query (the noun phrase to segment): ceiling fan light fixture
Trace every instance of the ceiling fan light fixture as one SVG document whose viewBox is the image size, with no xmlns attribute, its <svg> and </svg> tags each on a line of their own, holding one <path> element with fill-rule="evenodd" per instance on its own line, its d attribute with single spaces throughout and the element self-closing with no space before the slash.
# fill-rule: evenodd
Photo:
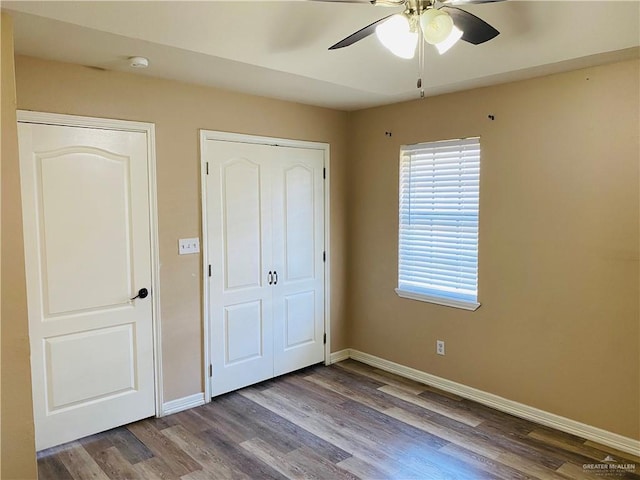
<svg viewBox="0 0 640 480">
<path fill-rule="evenodd" d="M 430 44 L 436 45 L 447 40 L 451 33 L 454 26 L 452 18 L 445 11 L 433 8 L 429 8 L 420 15 L 420 23 L 425 41 Z"/>
<path fill-rule="evenodd" d="M 440 55 L 444 54 L 446 52 L 457 43 L 457 42 L 463 35 L 465 33 L 454 25 L 449 36 L 443 41 L 435 45 Z"/>
<path fill-rule="evenodd" d="M 414 57 L 419 35 L 415 32 L 412 32 L 409 20 L 404 14 L 398 14 L 393 16 L 376 27 L 376 35 L 383 46 L 389 50 L 395 55 L 401 58 L 410 59 Z"/>
</svg>

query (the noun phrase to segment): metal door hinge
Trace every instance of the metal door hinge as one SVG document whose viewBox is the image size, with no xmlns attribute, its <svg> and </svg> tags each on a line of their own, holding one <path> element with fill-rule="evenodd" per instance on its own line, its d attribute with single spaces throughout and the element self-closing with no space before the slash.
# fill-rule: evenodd
<svg viewBox="0 0 640 480">
<path fill-rule="evenodd" d="M 210 163 L 206 162 L 206 175 L 209 175 L 209 164 Z"/>
<path fill-rule="evenodd" d="M 211 277 L 212 275 L 212 269 L 211 265 L 208 265 L 208 276 Z"/>
<path fill-rule="evenodd" d="M 323 344 L 326 344 L 326 333 L 324 333 L 323 338 Z"/>
<path fill-rule="evenodd" d="M 326 179 L 326 168 L 323 168 L 323 179 Z"/>
<path fill-rule="evenodd" d="M 323 262 L 326 262 L 326 251 L 323 251 Z"/>
<path fill-rule="evenodd" d="M 212 377 L 213 376 L 212 365 L 211 363 L 209 366 L 209 377 Z"/>
</svg>

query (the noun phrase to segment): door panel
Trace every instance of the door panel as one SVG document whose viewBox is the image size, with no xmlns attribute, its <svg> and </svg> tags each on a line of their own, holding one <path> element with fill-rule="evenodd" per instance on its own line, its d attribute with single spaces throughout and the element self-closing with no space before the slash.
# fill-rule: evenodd
<svg viewBox="0 0 640 480">
<path fill-rule="evenodd" d="M 128 192 L 128 157 L 110 154 L 101 150 L 89 148 L 70 148 L 35 154 L 35 166 L 41 193 L 36 206 L 39 225 L 42 266 L 42 275 L 45 317 L 87 309 L 127 303 L 131 290 L 131 240 L 130 236 L 131 208 Z M 108 255 L 96 255 L 95 246 L 103 243 L 109 247 Z M 104 208 L 104 200 L 111 202 L 110 208 Z"/>
<path fill-rule="evenodd" d="M 230 161 L 222 167 L 221 178 L 222 191 L 221 195 L 224 223 L 223 230 L 225 250 L 224 260 L 225 284 L 225 290 L 260 286 L 262 274 L 261 261 L 262 234 L 261 215 L 260 165 L 243 159 Z"/>
<path fill-rule="evenodd" d="M 151 270 L 147 138 L 145 133 L 86 128 L 19 123 L 19 133 L 26 265 L 34 409 L 36 429 L 36 446 L 39 450 L 153 415 L 155 407 L 151 298 L 129 301 L 140 287 L 151 288 Z"/>
<path fill-rule="evenodd" d="M 265 171 L 265 162 L 259 145 L 249 145 L 226 142 L 206 142 L 203 153 L 209 161 L 209 173 L 207 177 L 208 249 L 211 266 L 209 316 L 211 323 L 212 394 L 216 395 L 237 389 L 272 377 L 273 365 L 271 296 L 268 275 L 271 254 L 271 223 L 270 190 Z"/>
<path fill-rule="evenodd" d="M 312 321 L 315 317 L 315 291 L 301 292 L 286 296 L 284 299 L 284 324 L 285 328 L 284 343 L 284 350 L 312 343 L 316 341 L 315 323 Z"/>
<path fill-rule="evenodd" d="M 284 199 L 285 259 L 285 277 L 287 281 L 314 278 L 315 262 L 314 252 L 319 246 L 315 243 L 314 230 L 314 205 L 315 201 L 313 180 L 314 174 L 313 169 L 305 165 L 296 164 L 284 170 Z"/>
<path fill-rule="evenodd" d="M 324 267 L 323 262 L 324 240 L 324 184 L 323 179 L 324 153 L 318 150 L 284 147 L 278 147 L 278 161 L 274 163 L 272 182 L 274 247 L 273 262 L 279 278 L 273 290 L 274 318 L 274 375 L 284 374 L 322 361 L 324 357 Z"/>
<path fill-rule="evenodd" d="M 74 406 L 130 391 L 135 390 L 137 383 L 135 367 L 135 344 L 134 324 L 133 323 L 44 339 L 46 374 L 47 411 L 51 412 L 75 404 Z M 101 351 L 104 344 L 111 347 L 100 356 L 96 356 L 95 352 Z M 98 383 L 87 376 L 100 378 Z M 82 363 L 77 361 L 83 359 Z"/>
</svg>

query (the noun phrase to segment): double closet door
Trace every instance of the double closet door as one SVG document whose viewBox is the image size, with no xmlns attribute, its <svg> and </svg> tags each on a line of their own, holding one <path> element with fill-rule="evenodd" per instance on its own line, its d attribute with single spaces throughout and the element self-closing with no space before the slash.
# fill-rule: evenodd
<svg viewBox="0 0 640 480">
<path fill-rule="evenodd" d="M 323 179 L 324 151 L 320 150 L 214 140 L 204 140 L 202 154 L 209 167 L 205 182 L 206 204 L 209 317 L 210 326 L 211 389 L 212 395 L 218 395 L 320 362 L 324 359 L 324 183 Z"/>
</svg>

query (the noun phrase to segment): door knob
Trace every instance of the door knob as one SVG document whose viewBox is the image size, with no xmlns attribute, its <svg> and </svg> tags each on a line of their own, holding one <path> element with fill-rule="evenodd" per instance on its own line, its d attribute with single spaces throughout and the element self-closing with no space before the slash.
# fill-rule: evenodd
<svg viewBox="0 0 640 480">
<path fill-rule="evenodd" d="M 136 296 L 130 299 L 132 301 L 138 298 L 139 298 L 143 299 L 147 297 L 149 292 L 148 291 L 146 288 L 141 288 Z"/>
</svg>

